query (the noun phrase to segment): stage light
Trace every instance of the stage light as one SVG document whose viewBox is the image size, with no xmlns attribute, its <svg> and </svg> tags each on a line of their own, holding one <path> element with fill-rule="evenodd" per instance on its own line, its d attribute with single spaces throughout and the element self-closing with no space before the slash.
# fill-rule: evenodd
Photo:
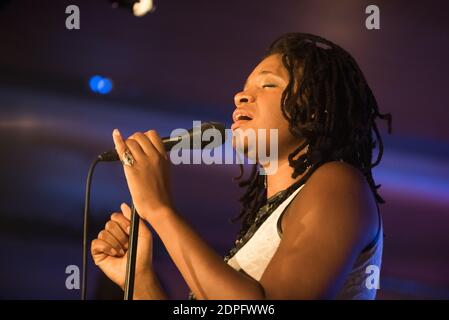
<svg viewBox="0 0 449 320">
<path fill-rule="evenodd" d="M 143 16 L 149 12 L 151 12 L 155 10 L 155 6 L 154 5 L 153 0 L 110 0 L 112 4 L 113 8 L 122 7 L 129 9 L 135 16 L 139 17 Z"/>
<path fill-rule="evenodd" d="M 112 89 L 112 82 L 111 80 L 107 78 L 104 78 L 100 80 L 98 84 L 98 92 L 101 94 L 105 94 L 109 93 Z"/>
<path fill-rule="evenodd" d="M 89 81 L 89 85 L 90 89 L 94 92 L 98 92 L 98 85 L 99 81 L 103 78 L 102 77 L 97 75 L 92 77 L 91 77 Z"/>
<path fill-rule="evenodd" d="M 96 93 L 102 94 L 106 94 L 110 92 L 112 89 L 113 85 L 111 80 L 107 78 L 97 75 L 94 76 L 89 79 L 89 86 L 91 90 L 92 91 Z"/>
<path fill-rule="evenodd" d="M 133 11 L 134 15 L 139 17 L 144 15 L 148 13 L 149 12 L 154 10 L 153 0 L 140 0 L 139 2 L 135 3 L 133 7 Z"/>
</svg>

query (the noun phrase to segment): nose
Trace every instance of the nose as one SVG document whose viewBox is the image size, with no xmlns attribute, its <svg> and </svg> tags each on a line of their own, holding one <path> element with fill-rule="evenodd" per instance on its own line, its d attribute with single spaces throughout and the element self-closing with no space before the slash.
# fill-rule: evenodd
<svg viewBox="0 0 449 320">
<path fill-rule="evenodd" d="M 243 106 L 243 104 L 248 103 L 252 103 L 254 102 L 254 98 L 253 96 L 242 91 L 242 92 L 237 93 L 234 97 L 234 102 L 237 108 Z"/>
</svg>

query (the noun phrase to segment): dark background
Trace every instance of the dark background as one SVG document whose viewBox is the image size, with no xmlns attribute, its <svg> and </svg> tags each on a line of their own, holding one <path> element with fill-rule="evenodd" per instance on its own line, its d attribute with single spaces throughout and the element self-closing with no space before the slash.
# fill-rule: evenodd
<svg viewBox="0 0 449 320">
<path fill-rule="evenodd" d="M 111 132 L 117 126 L 125 135 L 154 128 L 162 135 L 168 135 L 173 128 L 190 128 L 193 120 L 215 120 L 230 125 L 234 94 L 238 92 L 268 45 L 281 34 L 292 31 L 309 32 L 323 36 L 347 49 L 357 60 L 378 100 L 380 111 L 393 113 L 394 135 L 385 137 L 385 126 L 381 124 L 386 146 L 384 159 L 374 171 L 376 182 L 382 184 L 381 193 L 388 203 L 381 206 L 386 236 L 379 299 L 449 298 L 449 172 L 448 47 L 449 1 L 303 1 L 299 0 L 267 1 L 155 1 L 156 11 L 138 19 L 124 9 L 112 9 L 107 0 L 86 1 L 14 0 L 0 2 L 0 242 L 3 247 L 0 266 L 0 298 L 77 299 L 81 292 L 65 288 L 65 267 L 73 264 L 81 266 L 82 217 L 86 176 L 89 165 L 97 154 L 112 147 Z M 236 165 L 186 165 L 172 167 L 173 194 L 178 210 L 215 249 L 223 255 L 232 246 L 237 226 L 229 223 L 229 219 L 237 214 L 240 191 L 231 178 L 239 173 Z M 120 166 L 115 164 L 100 164 L 93 177 L 91 237 L 98 232 L 111 213 L 129 198 Z M 158 275 L 171 298 L 187 298 L 187 287 L 160 242 L 156 239 L 154 261 Z M 120 298 L 121 292 L 98 272 L 90 259 L 89 299 Z M 88 85 L 89 78 L 96 73 L 108 77 L 115 83 L 112 92 L 105 96 L 92 93 Z M 65 29 L 65 7 L 71 4 L 79 5 L 81 13 L 81 30 Z M 380 7 L 381 30 L 367 30 L 365 9 L 371 3 Z"/>
</svg>

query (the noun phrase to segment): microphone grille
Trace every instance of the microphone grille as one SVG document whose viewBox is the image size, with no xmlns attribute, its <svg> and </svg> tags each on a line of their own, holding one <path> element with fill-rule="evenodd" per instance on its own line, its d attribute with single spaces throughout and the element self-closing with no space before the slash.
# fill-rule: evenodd
<svg viewBox="0 0 449 320">
<path fill-rule="evenodd" d="M 218 146 L 223 144 L 225 141 L 225 126 L 221 123 L 219 122 L 210 121 L 202 123 L 201 128 L 201 135 L 206 130 L 210 129 L 214 130 L 218 130 L 220 134 L 218 141 L 214 134 L 213 138 L 213 142 L 209 141 L 202 141 L 202 148 L 214 148 Z"/>
</svg>

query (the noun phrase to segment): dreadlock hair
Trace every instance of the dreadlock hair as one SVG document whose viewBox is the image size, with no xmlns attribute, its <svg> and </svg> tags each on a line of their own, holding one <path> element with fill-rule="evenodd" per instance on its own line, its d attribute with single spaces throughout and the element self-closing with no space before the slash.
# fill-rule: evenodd
<svg viewBox="0 0 449 320">
<path fill-rule="evenodd" d="M 293 169 L 292 179 L 304 174 L 300 179 L 289 187 L 288 191 L 295 189 L 305 183 L 315 170 L 324 163 L 336 160 L 347 162 L 360 170 L 366 178 L 373 192 L 377 203 L 386 203 L 376 190 L 381 186 L 375 184 L 370 170 L 381 162 L 383 151 L 383 143 L 375 120 L 379 118 L 388 122 L 388 132 L 391 133 L 392 114 L 380 114 L 376 100 L 361 71 L 353 57 L 339 46 L 319 36 L 301 33 L 287 33 L 276 40 L 270 45 L 262 59 L 274 54 L 280 54 L 284 65 L 289 75 L 289 82 L 281 97 L 281 107 L 284 117 L 288 120 L 290 133 L 304 141 L 288 156 L 289 164 Z M 256 162 L 247 180 L 243 180 L 243 165 L 240 163 L 240 175 L 234 178 L 240 187 L 247 187 L 241 199 L 241 212 L 232 222 L 242 219 L 242 225 L 238 237 L 242 237 L 253 223 L 258 210 L 266 201 L 265 175 L 259 174 L 259 166 Z M 376 161 L 372 164 L 372 151 L 377 144 L 379 149 Z M 304 153 L 296 159 L 294 158 L 304 149 Z"/>
</svg>

